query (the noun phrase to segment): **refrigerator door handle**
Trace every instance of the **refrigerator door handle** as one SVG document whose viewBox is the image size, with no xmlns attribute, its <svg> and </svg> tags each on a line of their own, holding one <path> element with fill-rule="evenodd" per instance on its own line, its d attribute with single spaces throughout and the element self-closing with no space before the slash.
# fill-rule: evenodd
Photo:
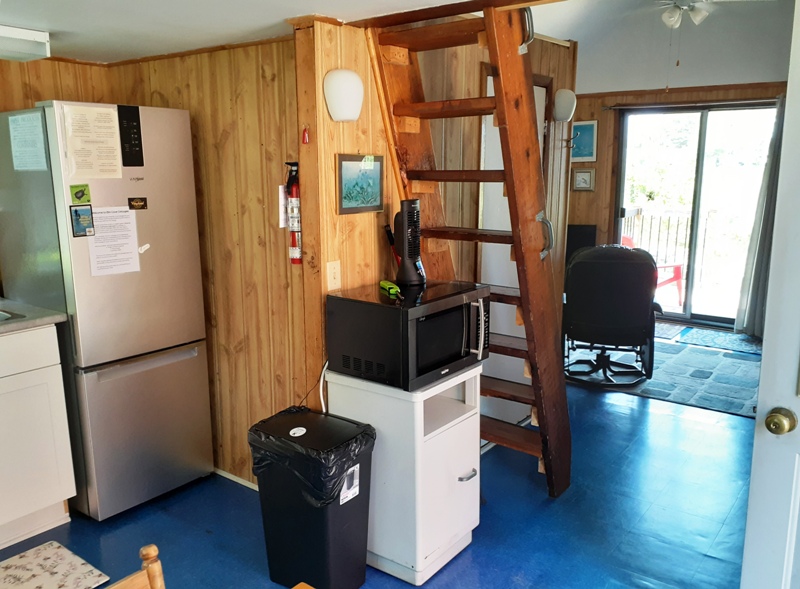
<svg viewBox="0 0 800 589">
<path fill-rule="evenodd" d="M 94 372 L 97 376 L 98 382 L 105 382 L 161 367 L 197 357 L 199 350 L 199 346 L 190 346 L 167 352 L 161 353 L 145 359 L 134 359 L 121 364 L 117 364 L 109 367 L 87 372 Z"/>
</svg>

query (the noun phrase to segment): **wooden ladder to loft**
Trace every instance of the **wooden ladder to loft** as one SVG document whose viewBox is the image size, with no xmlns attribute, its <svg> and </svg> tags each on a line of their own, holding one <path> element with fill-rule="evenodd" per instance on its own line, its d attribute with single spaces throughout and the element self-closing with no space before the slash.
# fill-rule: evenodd
<svg viewBox="0 0 800 589">
<path fill-rule="evenodd" d="M 482 17 L 400 30 L 367 29 L 386 128 L 392 130 L 388 139 L 394 167 L 403 185 L 402 199 L 420 198 L 424 264 L 430 280 L 454 280 L 454 269 L 446 239 L 511 244 L 521 288 L 492 287 L 492 301 L 521 308 L 526 337 L 520 338 L 496 334 L 490 335 L 490 352 L 524 359 L 530 362 L 532 385 L 525 385 L 483 376 L 481 394 L 531 405 L 533 429 L 481 416 L 481 438 L 539 457 L 539 470 L 546 475 L 549 494 L 557 498 L 570 484 L 571 441 L 564 378 L 559 314 L 560 292 L 556 294 L 548 249 L 552 246 L 544 215 L 546 202 L 534 104 L 533 79 L 526 57 L 518 53 L 524 34 L 522 11 L 487 8 Z M 488 45 L 495 95 L 491 97 L 426 102 L 416 52 L 480 43 Z M 494 113 L 499 128 L 504 170 L 436 170 L 429 119 L 488 115 Z M 505 182 L 512 228 L 509 232 L 444 226 L 444 213 L 439 188 L 439 182 Z"/>
</svg>

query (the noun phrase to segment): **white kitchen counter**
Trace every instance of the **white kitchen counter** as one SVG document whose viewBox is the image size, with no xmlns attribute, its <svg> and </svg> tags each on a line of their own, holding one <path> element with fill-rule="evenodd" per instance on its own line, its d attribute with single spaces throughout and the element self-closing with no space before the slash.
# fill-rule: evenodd
<svg viewBox="0 0 800 589">
<path fill-rule="evenodd" d="M 65 500 L 74 495 L 76 491 L 71 454 L 66 407 L 58 343 L 55 324 L 67 320 L 66 314 L 0 299 L 0 311 L 10 314 L 11 318 L 0 321 L 0 474 L 0 549 L 70 520 Z"/>
<path fill-rule="evenodd" d="M 0 298 L 0 312 L 5 312 L 13 316 L 10 319 L 0 320 L 0 335 L 50 325 L 67 321 L 68 317 L 65 313 L 45 309 L 21 303 L 8 299 Z"/>
</svg>

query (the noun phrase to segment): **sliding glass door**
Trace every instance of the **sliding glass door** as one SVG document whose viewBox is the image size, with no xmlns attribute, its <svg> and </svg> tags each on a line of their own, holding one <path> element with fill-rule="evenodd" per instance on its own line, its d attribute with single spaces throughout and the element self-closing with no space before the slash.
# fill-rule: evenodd
<svg viewBox="0 0 800 589">
<path fill-rule="evenodd" d="M 719 323 L 733 323 L 738 305 L 748 246 L 775 117 L 775 107 L 675 109 L 668 111 L 644 110 L 626 111 L 623 115 L 623 137 L 621 203 L 618 229 L 621 244 L 648 250 L 656 260 L 659 272 L 656 299 L 668 314 L 680 318 Z"/>
</svg>

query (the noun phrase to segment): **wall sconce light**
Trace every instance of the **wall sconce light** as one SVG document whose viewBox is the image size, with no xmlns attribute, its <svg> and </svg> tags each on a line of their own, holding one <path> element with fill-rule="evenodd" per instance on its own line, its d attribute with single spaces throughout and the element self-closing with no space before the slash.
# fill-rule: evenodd
<svg viewBox="0 0 800 589">
<path fill-rule="evenodd" d="M 576 109 L 577 101 L 575 93 L 569 89 L 559 89 L 555 94 L 553 116 L 555 121 L 562 122 L 567 122 L 571 120 Z"/>
<path fill-rule="evenodd" d="M 0 25 L 0 59 L 19 61 L 30 61 L 50 57 L 50 48 L 49 33 Z"/>
<path fill-rule="evenodd" d="M 323 81 L 323 90 L 329 114 L 334 121 L 355 121 L 359 118 L 363 102 L 364 88 L 363 82 L 357 72 L 346 69 L 334 69 L 327 73 Z"/>
</svg>

